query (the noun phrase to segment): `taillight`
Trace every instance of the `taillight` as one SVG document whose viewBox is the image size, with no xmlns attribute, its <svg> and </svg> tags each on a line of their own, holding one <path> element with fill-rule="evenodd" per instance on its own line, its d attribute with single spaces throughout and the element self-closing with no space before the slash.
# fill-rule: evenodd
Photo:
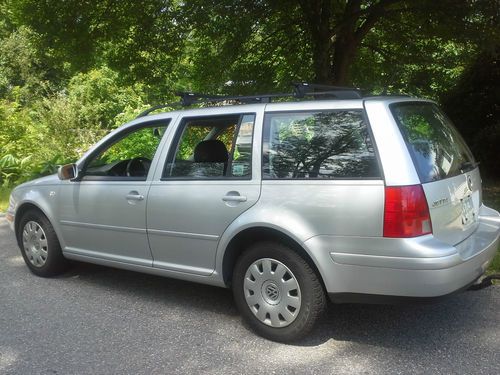
<svg viewBox="0 0 500 375">
<path fill-rule="evenodd" d="M 403 186 L 385 187 L 384 229 L 383 227 L 384 237 L 403 238 L 414 237 L 432 233 L 432 228 L 429 210 L 426 198 L 423 189 L 421 185 L 413 185 L 409 186 Z"/>
</svg>

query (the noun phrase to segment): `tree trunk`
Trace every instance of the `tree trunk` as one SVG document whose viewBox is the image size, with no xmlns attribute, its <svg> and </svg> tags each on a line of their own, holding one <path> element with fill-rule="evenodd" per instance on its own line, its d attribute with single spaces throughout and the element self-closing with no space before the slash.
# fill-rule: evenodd
<svg viewBox="0 0 500 375">
<path fill-rule="evenodd" d="M 333 79 L 332 72 L 330 50 L 331 50 L 330 43 L 330 38 L 328 35 L 327 41 L 323 41 L 315 39 L 313 43 L 313 63 L 314 79 L 315 83 L 326 84 L 333 84 Z"/>
<path fill-rule="evenodd" d="M 388 7 L 404 0 L 380 0 L 374 3 L 367 8 L 361 9 L 362 0 L 345 0 L 345 8 L 335 16 L 333 10 L 333 0 L 298 0 L 311 36 L 311 42 L 314 74 L 316 83 L 340 85 L 348 85 L 350 81 L 349 77 L 350 69 L 363 39 L 376 23 L 386 12 Z"/>
<path fill-rule="evenodd" d="M 313 67 L 315 83 L 332 84 L 332 79 L 331 59 L 332 35 L 331 25 L 332 17 L 332 4 L 331 0 L 298 0 L 303 12 L 307 26 L 311 35 Z"/>
<path fill-rule="evenodd" d="M 339 26 L 336 34 L 335 43 L 333 46 L 333 58 L 332 71 L 333 83 L 336 85 L 347 85 L 349 81 L 349 71 L 355 56 L 358 45 L 355 34 L 361 8 L 361 0 L 348 0 L 345 7 L 342 17 L 339 21 Z"/>
<path fill-rule="evenodd" d="M 349 75 L 350 69 L 355 57 L 358 46 L 354 40 L 348 40 L 340 43 L 336 43 L 334 49 L 333 59 L 332 78 L 332 84 L 342 86 L 349 85 Z"/>
</svg>

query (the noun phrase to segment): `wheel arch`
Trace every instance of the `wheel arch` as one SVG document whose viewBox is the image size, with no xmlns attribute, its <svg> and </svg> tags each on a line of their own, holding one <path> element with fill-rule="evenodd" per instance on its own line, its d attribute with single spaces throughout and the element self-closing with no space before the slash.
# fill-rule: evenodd
<svg viewBox="0 0 500 375">
<path fill-rule="evenodd" d="M 305 247 L 297 240 L 290 235 L 277 229 L 263 226 L 252 226 L 244 229 L 233 236 L 226 247 L 224 253 L 222 261 L 222 269 L 221 269 L 223 281 L 226 286 L 230 286 L 231 284 L 234 266 L 238 258 L 247 248 L 256 243 L 266 241 L 278 242 L 284 244 L 303 257 L 316 273 L 324 287 L 324 283 L 322 275 L 319 269 L 311 256 Z"/>
<path fill-rule="evenodd" d="M 22 218 L 25 214 L 31 210 L 40 212 L 52 223 L 51 219 L 45 210 L 38 205 L 31 201 L 25 201 L 19 205 L 16 210 L 14 225 L 14 229 L 18 245 L 20 240 L 19 235 L 19 228 L 20 222 Z"/>
</svg>

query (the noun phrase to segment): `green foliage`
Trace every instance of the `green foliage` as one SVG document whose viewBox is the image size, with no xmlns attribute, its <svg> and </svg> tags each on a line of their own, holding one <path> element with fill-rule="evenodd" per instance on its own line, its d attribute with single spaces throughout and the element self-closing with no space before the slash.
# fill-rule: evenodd
<svg viewBox="0 0 500 375">
<path fill-rule="evenodd" d="M 51 2 L 44 2 L 36 0 L 18 0 L 10 2 L 10 8 L 18 25 L 27 25 L 41 36 L 37 42 L 38 50 L 47 50 L 51 63 L 60 71 L 65 69 L 72 75 L 105 65 L 119 72 L 123 82 L 139 81 L 155 85 L 150 87 L 150 94 L 158 97 L 176 81 L 177 68 L 183 53 L 184 33 L 176 21 L 177 1 L 152 0 L 136 1 L 129 0 L 117 2 L 110 0 L 90 1 L 70 0 Z M 65 62 L 66 66 L 61 66 L 61 62 Z"/>
<path fill-rule="evenodd" d="M 351 69 L 351 77 L 354 84 L 379 93 L 386 89 L 389 93 L 405 93 L 437 99 L 454 85 L 466 67 L 479 51 L 491 49 L 499 40 L 498 23 L 500 12 L 497 0 L 492 1 L 446 0 L 438 1 L 422 0 L 418 2 L 399 2 L 400 11 L 389 11 L 366 36 L 361 45 L 358 56 Z"/>
<path fill-rule="evenodd" d="M 483 52 L 470 65 L 463 74 L 455 87 L 442 97 L 444 109 L 453 121 L 468 142 L 472 149 L 473 153 L 481 162 L 480 168 L 483 173 L 491 177 L 499 177 L 498 158 L 498 147 L 500 140 L 500 42 L 495 50 Z"/>
<path fill-rule="evenodd" d="M 11 33 L 16 27 L 13 21 L 13 14 L 10 0 L 0 0 L 0 38 L 4 39 L 3 38 Z"/>
<path fill-rule="evenodd" d="M 247 94 L 262 91 L 290 91 L 290 82 L 317 80 L 331 82 L 340 77 L 347 83 L 375 91 L 402 92 L 443 99 L 451 115 L 482 163 L 483 172 L 496 173 L 493 161 L 499 134 L 498 113 L 493 104 L 499 102 L 496 68 L 483 57 L 498 47 L 500 39 L 498 0 L 361 0 L 286 0 L 282 1 L 224 0 L 215 2 L 206 0 L 178 1 L 151 0 L 95 1 L 68 0 L 56 2 L 33 0 L 0 0 L 0 158 L 8 157 L 11 163 L 0 171 L 0 184 L 23 181 L 33 175 L 53 172 L 58 163 L 73 161 L 108 131 L 132 119 L 149 105 L 173 101 L 173 92 L 179 89 L 217 93 Z M 185 158 L 192 154 L 192 142 L 203 135 L 194 134 L 180 154 Z M 14 171 L 26 157 L 29 162 L 24 167 L 28 172 Z"/>
<path fill-rule="evenodd" d="M 29 115 L 18 103 L 5 100 L 0 100 L 0 157 L 7 154 L 17 155 L 21 155 L 31 148 L 35 145 L 37 136 L 32 125 L 32 121 Z"/>
<path fill-rule="evenodd" d="M 49 84 L 47 80 L 47 76 L 49 72 L 44 69 L 43 64 L 43 59 L 34 46 L 36 35 L 28 28 L 22 26 L 0 40 L 2 47 L 0 54 L 0 98 L 4 97 L 16 100 L 21 103 L 28 101 L 39 95 L 43 95 L 48 89 Z"/>
<path fill-rule="evenodd" d="M 30 173 L 28 167 L 31 157 L 29 156 L 20 159 L 10 154 L 7 154 L 0 158 L 0 180 L 2 181 L 2 185 L 5 187 L 21 182 L 26 179 L 30 178 Z"/>
<path fill-rule="evenodd" d="M 106 152 L 99 157 L 94 164 L 94 166 L 108 164 L 115 161 L 124 160 L 141 157 L 152 160 L 161 139 L 161 133 L 162 135 L 165 128 L 156 127 L 158 128 L 149 127 L 134 132 L 123 138 L 106 150 Z"/>
<path fill-rule="evenodd" d="M 8 208 L 11 189 L 6 187 L 0 186 L 0 213 L 4 212 Z"/>
<path fill-rule="evenodd" d="M 194 154 L 195 146 L 200 142 L 213 130 L 213 126 L 200 126 L 196 125 L 190 126 L 188 125 L 184 131 L 176 157 L 177 160 L 189 160 Z M 222 133 L 218 135 L 216 139 L 221 140 L 225 144 L 226 148 L 229 152 L 231 151 L 234 137 L 234 132 L 236 128 L 236 123 L 225 128 Z"/>
<path fill-rule="evenodd" d="M 5 157 L 10 162 L 0 166 L 0 183 L 7 184 L 18 183 L 36 176 L 55 172 L 57 165 L 76 160 L 92 145 L 110 130 L 132 119 L 147 106 L 143 102 L 144 93 L 141 85 L 121 86 L 117 73 L 106 67 L 75 75 L 68 83 L 65 90 L 46 95 L 24 106 L 16 101 L 0 100 L 0 158 Z M 20 163 L 24 160 L 29 160 L 29 162 Z"/>
<path fill-rule="evenodd" d="M 210 133 L 211 127 L 197 126 L 188 126 L 184 131 L 181 142 L 180 141 L 179 149 L 176 155 L 176 160 L 188 160 L 194 153 L 194 149 L 197 144 L 201 141 Z"/>
</svg>

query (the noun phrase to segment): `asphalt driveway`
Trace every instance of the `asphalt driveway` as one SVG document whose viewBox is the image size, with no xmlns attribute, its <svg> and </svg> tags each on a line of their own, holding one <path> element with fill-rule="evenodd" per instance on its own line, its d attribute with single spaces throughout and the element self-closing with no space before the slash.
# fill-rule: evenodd
<svg viewBox="0 0 500 375">
<path fill-rule="evenodd" d="M 307 374 L 361 373 L 365 374 L 426 373 L 500 374 L 500 286 L 495 286 L 476 292 L 463 292 L 437 304 L 400 306 L 346 305 L 333 306 L 323 321 L 307 340 L 297 345 L 278 344 L 259 338 L 242 325 L 228 290 L 85 264 L 76 264 L 71 271 L 59 278 L 43 279 L 32 275 L 25 266 L 5 220 L 0 217 L 0 374 Z"/>
</svg>

